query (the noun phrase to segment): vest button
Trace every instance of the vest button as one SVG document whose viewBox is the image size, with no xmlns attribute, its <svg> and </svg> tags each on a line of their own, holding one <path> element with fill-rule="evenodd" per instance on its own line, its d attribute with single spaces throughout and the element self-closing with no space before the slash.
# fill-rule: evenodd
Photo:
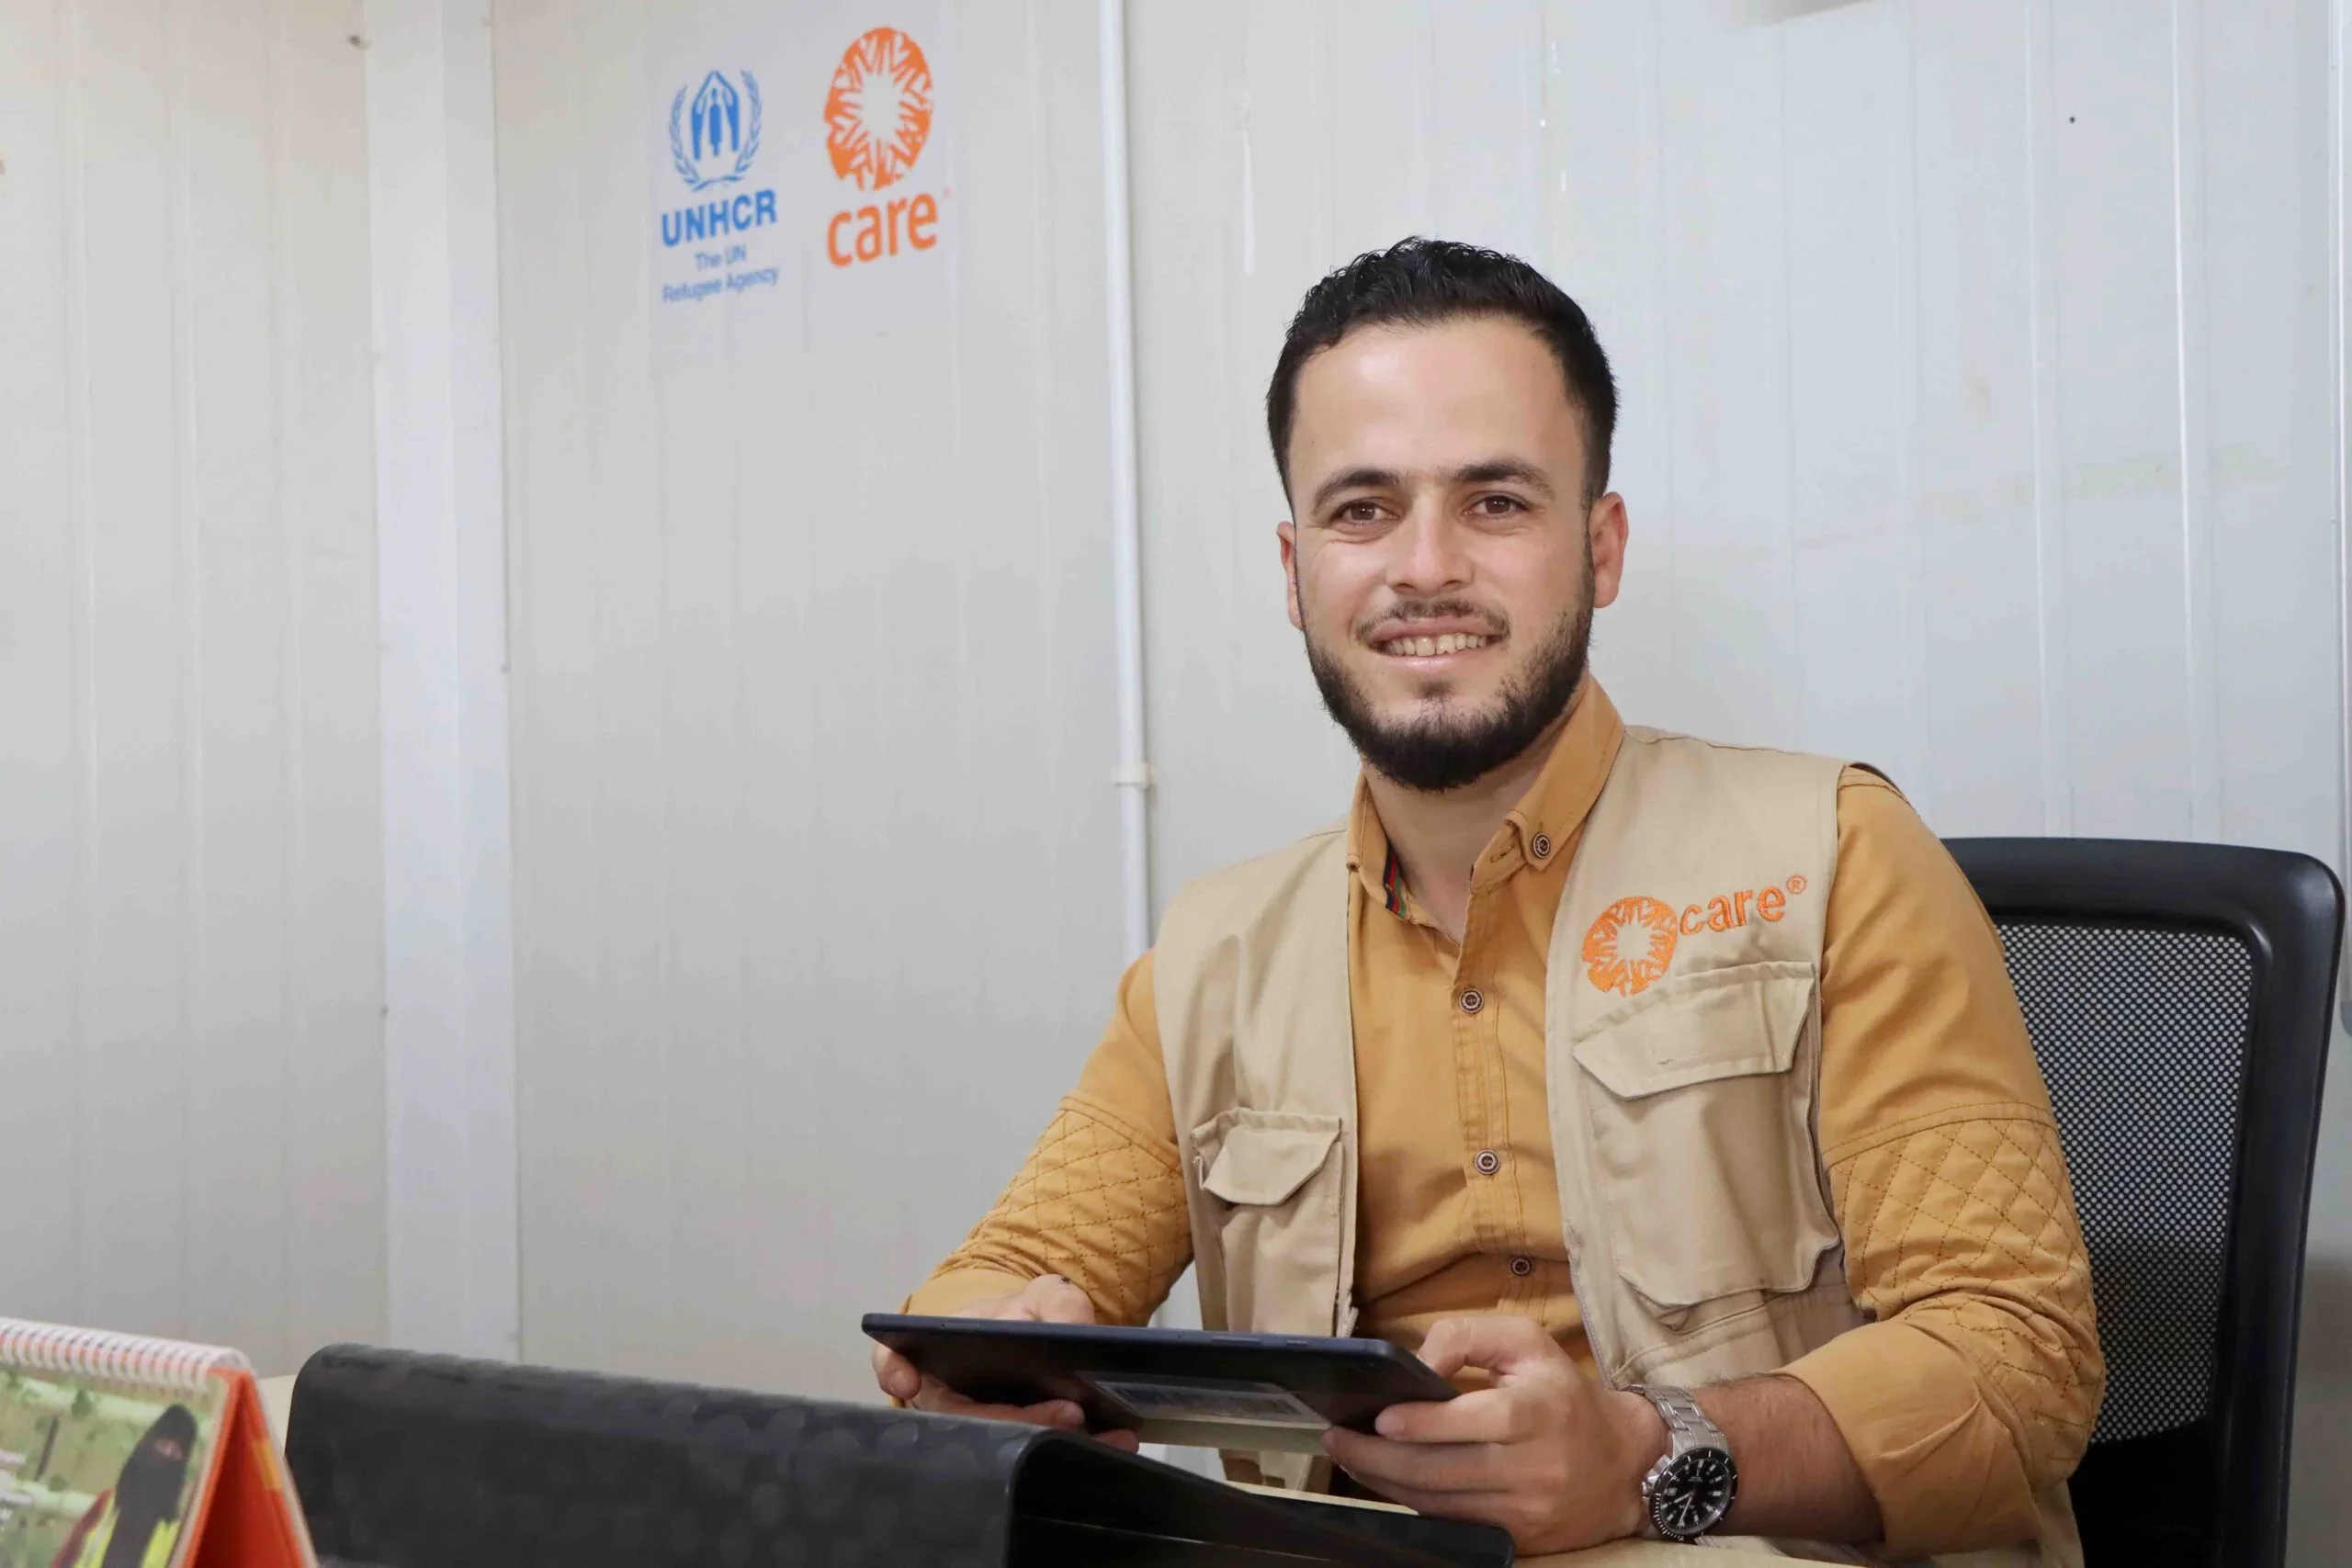
<svg viewBox="0 0 2352 1568">
<path fill-rule="evenodd" d="M 1501 1163 L 1500 1157 L 1494 1150 L 1480 1150 L 1476 1156 L 1474 1163 L 1477 1170 L 1483 1174 L 1491 1175 L 1498 1171 Z"/>
<path fill-rule="evenodd" d="M 1481 992 L 1475 988 L 1466 988 L 1460 994 L 1459 1004 L 1463 1011 L 1467 1014 L 1475 1014 L 1481 1010 L 1484 1001 Z"/>
<path fill-rule="evenodd" d="M 1531 846 L 1534 857 L 1540 861 L 1547 858 L 1552 852 L 1552 841 L 1547 834 L 1540 832 L 1533 837 Z"/>
<path fill-rule="evenodd" d="M 1509 1266 L 1510 1273 L 1515 1277 L 1523 1279 L 1532 1274 L 1535 1266 L 1532 1258 L 1523 1256 L 1511 1258 Z"/>
</svg>

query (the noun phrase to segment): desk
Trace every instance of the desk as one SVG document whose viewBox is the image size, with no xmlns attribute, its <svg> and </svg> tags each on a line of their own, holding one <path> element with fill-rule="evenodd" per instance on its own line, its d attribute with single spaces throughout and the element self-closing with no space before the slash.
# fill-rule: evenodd
<svg viewBox="0 0 2352 1568">
<path fill-rule="evenodd" d="M 1662 1542 L 1622 1541 L 1577 1552 L 1519 1559 L 1518 1568 L 1718 1568 L 1724 1560 L 1713 1550 Z M 1360 1503 L 1351 1506 L 1380 1507 L 1393 1505 Z M 1238 1483 L 1253 1492 L 1271 1489 Z"/>
<path fill-rule="evenodd" d="M 256 1380 L 263 1404 L 273 1437 L 282 1454 L 295 1377 L 288 1375 L 280 1377 L 260 1378 Z"/>
<path fill-rule="evenodd" d="M 1660 1543 L 1628 1541 L 1575 1553 L 1521 1560 L 1521 1568 L 1719 1568 L 1727 1559 L 1709 1550 Z M 258 1379 L 261 1395 L 275 1437 L 282 1448 L 294 1381 L 293 1376 Z"/>
</svg>

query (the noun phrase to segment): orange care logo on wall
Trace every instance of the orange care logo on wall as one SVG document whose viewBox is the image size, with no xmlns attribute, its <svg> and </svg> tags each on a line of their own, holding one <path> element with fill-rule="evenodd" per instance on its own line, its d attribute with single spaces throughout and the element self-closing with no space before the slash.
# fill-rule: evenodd
<svg viewBox="0 0 2352 1568">
<path fill-rule="evenodd" d="M 933 117 L 932 69 L 914 39 L 894 27 L 876 27 L 851 42 L 833 73 L 824 105 L 827 152 L 835 175 L 862 193 L 880 193 L 901 186 L 895 194 L 835 212 L 826 223 L 827 257 L 836 268 L 875 263 L 907 253 L 928 251 L 938 243 L 939 196 L 904 188 L 930 139 Z"/>
</svg>

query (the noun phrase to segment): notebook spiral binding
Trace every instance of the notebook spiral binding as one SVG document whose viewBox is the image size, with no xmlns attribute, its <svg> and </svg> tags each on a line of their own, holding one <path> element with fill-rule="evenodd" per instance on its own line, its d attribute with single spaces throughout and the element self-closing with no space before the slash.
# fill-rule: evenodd
<svg viewBox="0 0 2352 1568">
<path fill-rule="evenodd" d="M 36 1374 L 80 1378 L 158 1392 L 199 1393 L 214 1371 L 250 1371 L 250 1362 L 235 1349 L 186 1344 L 159 1338 L 0 1317 L 0 1368 Z"/>
</svg>

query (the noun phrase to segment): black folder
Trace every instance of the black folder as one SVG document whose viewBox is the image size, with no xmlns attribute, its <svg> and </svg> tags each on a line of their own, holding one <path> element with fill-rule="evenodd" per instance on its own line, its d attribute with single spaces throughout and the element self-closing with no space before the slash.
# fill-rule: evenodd
<svg viewBox="0 0 2352 1568">
<path fill-rule="evenodd" d="M 359 1568 L 1293 1568 L 1319 1562 L 1366 1568 L 1509 1568 L 1510 1538 L 1496 1528 L 1250 1493 L 1069 1433 L 909 1411 L 339 1345 L 314 1355 L 297 1380 L 287 1437 L 288 1461 L 321 1559 Z"/>
</svg>

